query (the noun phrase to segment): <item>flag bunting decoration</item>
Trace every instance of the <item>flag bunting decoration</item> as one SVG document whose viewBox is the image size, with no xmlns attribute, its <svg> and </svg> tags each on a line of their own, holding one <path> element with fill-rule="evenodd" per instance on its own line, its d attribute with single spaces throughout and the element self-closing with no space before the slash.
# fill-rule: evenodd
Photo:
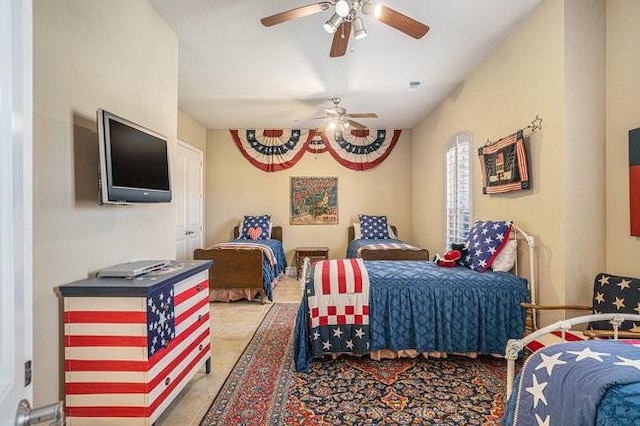
<svg viewBox="0 0 640 426">
<path fill-rule="evenodd" d="M 317 154 L 327 152 L 342 165 L 350 169 L 359 171 L 371 169 L 384 161 L 392 151 L 400 136 L 401 130 L 383 130 L 353 129 L 343 133 L 326 132 L 313 129 L 309 130 L 295 129 L 288 130 L 268 129 L 230 129 L 231 136 L 245 158 L 257 168 L 266 172 L 274 172 L 288 169 L 292 167 L 301 159 L 305 152 Z"/>
<path fill-rule="evenodd" d="M 393 130 L 392 136 L 388 138 L 389 134 L 387 130 L 351 129 L 350 131 L 342 133 L 333 133 L 334 137 L 330 137 L 325 133 L 321 133 L 327 149 L 334 159 L 347 168 L 355 170 L 367 170 L 376 166 L 386 159 L 396 145 L 402 130 Z"/>
<path fill-rule="evenodd" d="M 268 172 L 273 172 L 288 169 L 297 163 L 303 155 L 311 137 L 313 136 L 311 132 L 307 132 L 297 129 L 287 130 L 260 130 L 251 129 L 247 130 L 230 130 L 233 139 L 245 158 L 253 165 L 261 170 Z"/>
</svg>

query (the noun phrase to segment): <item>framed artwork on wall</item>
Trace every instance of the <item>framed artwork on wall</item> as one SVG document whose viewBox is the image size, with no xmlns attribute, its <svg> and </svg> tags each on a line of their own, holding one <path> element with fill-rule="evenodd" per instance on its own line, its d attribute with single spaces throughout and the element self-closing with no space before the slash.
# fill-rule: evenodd
<svg viewBox="0 0 640 426">
<path fill-rule="evenodd" d="M 630 236 L 640 236 L 640 128 L 629 130 L 629 183 L 630 205 Z"/>
<path fill-rule="evenodd" d="M 290 224 L 295 225 L 315 225 L 338 224 L 338 177 L 290 177 Z"/>
</svg>

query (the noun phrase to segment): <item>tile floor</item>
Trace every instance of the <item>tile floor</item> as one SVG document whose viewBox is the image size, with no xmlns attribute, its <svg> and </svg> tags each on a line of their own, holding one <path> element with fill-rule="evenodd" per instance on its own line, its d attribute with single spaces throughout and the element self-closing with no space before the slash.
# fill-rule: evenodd
<svg viewBox="0 0 640 426">
<path fill-rule="evenodd" d="M 229 373 L 253 336 L 255 331 L 272 305 L 270 304 L 261 305 L 259 301 L 237 301 L 230 303 L 223 303 L 217 302 L 210 304 L 212 355 L 212 366 L 210 375 L 205 374 L 203 370 L 195 376 L 176 399 L 156 422 L 156 426 L 169 426 L 198 425 L 223 384 Z M 288 277 L 282 277 L 274 290 L 273 296 L 276 303 L 299 303 L 302 295 L 298 280 Z"/>
</svg>

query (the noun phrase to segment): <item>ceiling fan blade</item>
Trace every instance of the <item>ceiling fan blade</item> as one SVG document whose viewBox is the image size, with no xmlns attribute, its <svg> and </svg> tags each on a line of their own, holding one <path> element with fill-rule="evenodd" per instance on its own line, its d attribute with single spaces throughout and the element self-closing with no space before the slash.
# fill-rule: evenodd
<svg viewBox="0 0 640 426">
<path fill-rule="evenodd" d="M 346 115 L 352 118 L 378 118 L 377 114 L 375 113 L 351 113 Z"/>
<path fill-rule="evenodd" d="M 334 34 L 334 36 L 330 52 L 330 57 L 338 57 L 343 56 L 346 52 L 351 32 L 351 22 L 343 22 L 338 28 Z"/>
<path fill-rule="evenodd" d="M 429 31 L 429 27 L 395 10 L 383 5 L 380 5 L 381 9 L 381 13 L 378 20 L 412 37 L 419 40 L 422 37 Z"/>
<path fill-rule="evenodd" d="M 268 27 L 295 19 L 314 14 L 326 10 L 331 6 L 331 2 L 320 2 L 300 7 L 266 17 L 261 19 L 261 23 L 265 26 Z"/>
<path fill-rule="evenodd" d="M 366 127 L 366 126 L 360 123 L 353 120 L 348 120 L 349 125 L 352 127 L 359 129 L 365 129 Z"/>
<path fill-rule="evenodd" d="M 292 121 L 295 123 L 303 123 L 318 120 L 330 118 L 327 116 L 315 116 L 317 117 L 313 117 L 305 119 L 296 119 Z"/>
</svg>

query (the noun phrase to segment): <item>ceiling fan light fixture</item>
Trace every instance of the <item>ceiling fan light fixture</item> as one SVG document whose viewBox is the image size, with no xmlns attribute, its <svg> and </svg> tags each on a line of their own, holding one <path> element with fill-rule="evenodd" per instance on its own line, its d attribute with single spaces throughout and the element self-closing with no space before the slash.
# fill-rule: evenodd
<svg viewBox="0 0 640 426">
<path fill-rule="evenodd" d="M 369 16 L 373 16 L 374 18 L 379 19 L 382 14 L 382 6 L 383 5 L 379 4 L 365 3 L 367 4 L 362 5 L 361 10 L 363 13 Z"/>
<path fill-rule="evenodd" d="M 339 15 L 340 17 L 344 18 L 349 14 L 350 10 L 351 9 L 348 1 L 344 0 L 339 0 L 335 5 L 335 13 Z"/>
<path fill-rule="evenodd" d="M 357 40 L 361 39 L 367 36 L 367 32 L 360 17 L 358 17 L 353 21 L 354 29 L 354 38 Z"/>
<path fill-rule="evenodd" d="M 337 28 L 341 25 L 343 21 L 343 17 L 339 16 L 336 12 L 328 19 L 323 26 L 325 30 L 326 31 L 330 34 L 332 34 L 336 32 Z"/>
</svg>

